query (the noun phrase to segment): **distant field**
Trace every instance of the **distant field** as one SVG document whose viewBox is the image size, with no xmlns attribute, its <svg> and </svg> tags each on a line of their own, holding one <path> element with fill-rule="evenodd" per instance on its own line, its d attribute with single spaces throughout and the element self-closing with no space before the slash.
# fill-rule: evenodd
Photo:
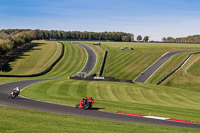
<svg viewBox="0 0 200 133">
<path fill-rule="evenodd" d="M 200 54 L 197 55 L 193 55 L 185 64 L 180 70 L 176 72 L 163 82 L 161 85 L 163 85 L 171 87 L 175 87 L 183 89 L 192 90 L 198 92 L 200 92 L 200 87 L 199 89 L 200 83 L 199 70 L 200 66 L 198 62 L 194 64 L 195 61 L 200 58 Z M 157 74 L 159 74 L 158 72 Z"/>
<path fill-rule="evenodd" d="M 86 62 L 87 58 L 87 56 L 85 50 L 81 47 L 77 45 L 69 43 L 63 42 L 65 47 L 65 51 L 64 55 L 60 61 L 55 65 L 51 71 L 46 74 L 42 76 L 36 77 L 32 77 L 35 78 L 66 78 L 69 76 L 73 76 L 83 68 Z M 2 83 L 14 81 L 28 79 L 32 79 L 30 78 L 12 78 L 0 77 L 0 83 Z M 46 53 L 47 49 L 38 49 L 38 52 L 41 53 Z M 24 58 L 23 58 L 20 60 L 21 64 L 26 63 L 26 59 Z M 37 53 L 35 56 L 37 56 L 34 58 L 40 59 L 40 57 Z M 34 50 L 29 52 L 31 55 L 35 52 Z M 30 70 L 32 68 L 30 64 L 29 67 Z M 23 71 L 23 69 L 18 70 L 21 71 Z M 43 62 L 44 65 L 46 63 L 44 62 Z M 18 60 L 14 62 L 18 62 Z M 34 68 L 35 70 L 36 72 L 36 68 Z M 42 62 L 40 62 L 41 63 L 42 65 Z M 49 63 L 48 65 L 50 65 Z"/>
<path fill-rule="evenodd" d="M 167 75 L 174 70 L 187 58 L 190 53 L 181 53 L 174 55 L 171 59 L 164 64 L 157 72 L 156 71 L 148 81 L 147 79 L 147 83 L 150 83 L 155 84 L 162 79 Z"/>
<path fill-rule="evenodd" d="M 187 71 L 189 73 L 194 76 L 199 77 L 200 77 L 200 55 L 196 55 L 198 56 L 194 55 L 196 56 L 195 60 L 194 60 L 192 65 L 191 66 Z"/>
<path fill-rule="evenodd" d="M 76 41 L 76 42 L 88 45 L 96 52 L 97 56 L 97 60 L 96 67 L 94 69 L 89 75 L 94 73 L 99 74 L 99 72 L 103 58 L 104 57 L 105 49 L 101 47 L 98 45 L 93 45 L 93 42 L 84 42 Z"/>
<path fill-rule="evenodd" d="M 40 132 L 51 133 L 64 133 L 68 132 L 72 133 L 74 132 L 89 133 L 102 133 L 106 132 L 113 133 L 131 132 L 144 133 L 157 133 L 155 132 L 162 133 L 186 133 L 190 132 L 191 133 L 196 133 L 200 131 L 197 129 L 192 129 L 180 128 L 172 127 L 160 126 L 143 124 L 129 123 L 111 121 L 80 117 L 51 113 L 35 111 L 26 110 L 0 106 L 0 119 L 1 117 L 0 126 L 0 132 L 5 133 L 14 133 L 18 132 L 23 133 L 36 133 Z"/>
<path fill-rule="evenodd" d="M 168 79 L 158 86 L 154 85 L 157 81 L 179 65 L 185 58 L 189 54 L 185 53 L 181 53 L 176 55 L 172 58 L 159 70 L 157 72 L 147 83 L 140 83 L 132 84 L 128 83 L 108 82 L 80 81 L 74 80 L 61 79 L 53 81 L 46 81 L 35 84 L 22 91 L 21 94 L 31 98 L 74 106 L 79 103 L 81 98 L 93 96 L 95 100 L 94 107 L 102 108 L 102 111 L 133 113 L 147 115 L 150 113 L 154 116 L 168 117 L 196 122 L 200 124 L 200 102 L 199 98 L 200 94 L 200 78 L 198 72 L 200 66 L 199 62 L 200 55 L 193 55 L 190 59 L 181 69 Z M 10 108 L 0 106 L 0 132 L 69 132 L 134 132 L 166 132 L 184 132 L 199 132 L 199 130 L 180 128 L 167 127 L 141 124 L 108 121 L 63 115 Z M 80 42 L 91 46 L 97 54 L 98 58 L 97 66 L 92 73 L 98 73 L 103 56 L 104 50 L 108 50 L 108 57 L 106 61 L 106 65 L 104 71 L 103 76 L 110 76 L 118 78 L 133 79 L 148 67 L 163 54 L 168 51 L 200 49 L 200 44 L 164 44 L 142 43 L 102 42 L 102 46 L 94 46 L 92 42 Z M 65 53 L 63 57 L 48 74 L 33 78 L 65 78 L 73 75 L 80 71 L 84 66 L 87 59 L 87 55 L 85 51 L 82 47 L 70 43 L 64 42 L 65 48 Z M 0 83 L 22 80 L 28 78 L 0 78 Z M 120 50 L 121 46 L 125 47 L 125 46 L 134 48 L 136 50 L 130 51 Z M 7 126 L 9 125 L 16 125 L 14 126 Z"/>
<path fill-rule="evenodd" d="M 108 54 L 104 70 L 103 76 L 113 77 L 117 78 L 126 79 L 132 79 L 136 78 L 139 74 L 147 68 L 163 55 L 165 53 L 169 51 L 184 50 L 194 50 L 199 49 L 200 51 L 200 45 L 196 44 L 183 44 L 163 43 L 145 43 L 115 42 L 101 42 L 101 45 L 97 47 L 102 47 L 103 49 L 108 50 Z M 120 50 L 120 47 L 124 47 L 126 46 L 132 48 L 136 49 L 131 51 L 124 50 Z M 87 44 L 91 46 L 95 42 L 80 42 Z M 183 58 L 180 59 L 183 60 Z"/>
<path fill-rule="evenodd" d="M 63 57 L 62 58 L 55 66 L 50 72 L 40 77 L 62 78 L 67 78 L 68 76 L 72 76 L 76 74 L 78 72 L 82 70 L 82 69 L 85 65 L 87 59 L 87 55 L 84 49 L 78 45 L 70 43 L 64 42 L 63 42 L 65 46 L 65 52 Z"/>
<path fill-rule="evenodd" d="M 199 97 L 200 93 L 188 90 L 184 90 L 180 89 L 154 85 L 138 83 L 136 84 L 125 83 L 111 82 L 102 82 L 86 81 L 82 81 L 62 79 L 63 80 L 48 81 L 42 82 L 34 85 L 22 91 L 22 95 L 35 99 L 70 105 L 74 106 L 84 97 L 88 97 L 93 96 L 96 102 L 94 106 L 100 108 L 104 111 L 119 112 L 123 112 L 141 114 L 148 115 L 149 111 L 153 116 L 159 116 L 179 119 L 188 120 L 196 122 L 200 122 L 200 104 Z"/>
<path fill-rule="evenodd" d="M 38 41 L 33 41 L 32 44 L 33 44 L 33 48 L 21 54 L 17 57 L 13 61 L 9 62 L 9 66 L 6 67 L 10 67 L 10 69 L 8 72 L 0 71 L 0 74 L 7 75 L 26 75 L 33 74 L 41 72 L 45 70 L 58 58 L 61 53 L 62 48 L 61 44 L 60 44 L 56 42 Z M 9 69 L 9 68 L 5 68 L 8 69 Z"/>
</svg>

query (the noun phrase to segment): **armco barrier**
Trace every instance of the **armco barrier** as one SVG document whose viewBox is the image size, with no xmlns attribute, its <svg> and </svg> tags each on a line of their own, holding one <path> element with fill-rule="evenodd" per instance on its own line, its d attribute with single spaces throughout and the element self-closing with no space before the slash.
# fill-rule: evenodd
<svg viewBox="0 0 200 133">
<path fill-rule="evenodd" d="M 107 55 L 107 51 L 105 51 L 104 57 L 100 68 L 99 75 L 100 76 L 102 76 L 103 70 L 104 68 Z"/>
<path fill-rule="evenodd" d="M 0 77 L 34 77 L 43 75 L 49 72 L 60 60 L 63 56 L 64 54 L 64 44 L 61 42 L 60 42 L 62 46 L 62 49 L 61 54 L 54 63 L 51 64 L 51 66 L 42 72 L 34 74 L 26 75 L 0 75 Z"/>
<path fill-rule="evenodd" d="M 82 77 L 74 76 L 75 77 L 70 77 L 70 79 L 81 80 L 97 81 L 109 81 L 120 82 L 133 83 L 133 81 L 132 80 L 122 79 L 116 79 L 113 77 L 91 77 L 91 76 L 83 78 Z"/>
<path fill-rule="evenodd" d="M 160 84 L 165 80 L 171 75 L 174 73 L 183 66 L 184 63 L 194 54 L 200 54 L 200 52 L 195 52 L 197 53 L 193 53 L 189 54 L 189 55 L 177 68 L 171 72 L 158 82 L 155 84 L 158 85 Z"/>
</svg>

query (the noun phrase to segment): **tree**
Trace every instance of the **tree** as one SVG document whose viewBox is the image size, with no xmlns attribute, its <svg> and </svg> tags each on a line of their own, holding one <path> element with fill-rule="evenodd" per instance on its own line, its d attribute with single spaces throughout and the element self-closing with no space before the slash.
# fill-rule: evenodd
<svg viewBox="0 0 200 133">
<path fill-rule="evenodd" d="M 145 36 L 143 40 L 144 42 L 148 42 L 149 38 L 148 36 Z"/>
<path fill-rule="evenodd" d="M 162 41 L 165 42 L 168 40 L 164 37 L 163 39 L 162 37 Z"/>
<path fill-rule="evenodd" d="M 131 37 L 129 36 L 123 36 L 122 39 L 123 42 L 130 42 L 131 41 Z"/>
<path fill-rule="evenodd" d="M 137 38 L 138 41 L 141 41 L 142 39 L 141 35 L 138 35 Z"/>
</svg>

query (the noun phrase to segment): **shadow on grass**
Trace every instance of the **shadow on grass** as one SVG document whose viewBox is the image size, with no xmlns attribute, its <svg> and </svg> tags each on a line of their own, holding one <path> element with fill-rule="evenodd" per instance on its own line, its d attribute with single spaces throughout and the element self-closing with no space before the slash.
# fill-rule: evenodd
<svg viewBox="0 0 200 133">
<path fill-rule="evenodd" d="M 12 62 L 14 62 L 19 59 L 22 59 L 27 58 L 25 57 L 30 55 L 26 55 L 25 52 L 28 52 L 36 50 L 41 50 L 41 48 L 35 48 L 35 47 L 43 45 L 45 43 L 33 43 L 29 45 L 27 45 L 22 48 L 17 49 L 16 51 L 12 53 L 8 56 L 6 56 L 3 58 L 3 62 L 4 63 L 0 64 L 0 71 L 3 72 L 9 72 L 13 69 L 12 68 L 10 64 Z"/>
</svg>

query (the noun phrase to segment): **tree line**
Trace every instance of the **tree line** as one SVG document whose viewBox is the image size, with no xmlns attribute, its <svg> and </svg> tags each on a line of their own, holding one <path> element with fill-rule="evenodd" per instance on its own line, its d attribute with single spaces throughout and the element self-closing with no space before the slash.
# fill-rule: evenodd
<svg viewBox="0 0 200 133">
<path fill-rule="evenodd" d="M 25 29 L 3 29 L 1 30 L 0 31 L 0 55 L 2 55 L 10 51 L 11 51 L 17 47 L 27 43 L 29 43 L 33 40 L 38 40 L 42 39 L 47 40 L 95 40 L 100 41 L 104 40 L 115 41 L 119 41 L 130 42 L 134 40 L 133 35 L 133 34 L 121 32 L 89 32 L 85 31 L 83 32 L 77 31 L 73 31 L 49 30 L 51 31 L 46 30 L 42 30 L 36 29 L 37 30 Z"/>
<path fill-rule="evenodd" d="M 129 41 L 133 41 L 133 34 L 129 33 L 119 32 L 90 32 L 86 31 L 82 32 L 78 31 L 71 31 L 53 30 L 43 30 L 35 29 L 37 30 L 25 29 L 4 29 L 0 30 L 0 39 L 2 39 L 2 36 L 6 37 L 9 35 L 15 34 L 24 31 L 32 31 L 36 32 L 37 39 L 43 39 L 47 40 L 54 39 L 64 39 L 68 40 L 72 39 L 77 40 L 102 40 L 119 41 L 124 41 L 128 42 Z"/>
<path fill-rule="evenodd" d="M 200 35 L 192 35 L 190 36 L 177 38 L 169 37 L 165 38 L 167 37 L 162 38 L 163 43 L 164 42 L 173 43 L 200 43 Z"/>
<path fill-rule="evenodd" d="M 121 32 L 91 32 L 83 31 L 85 32 L 75 31 L 61 31 L 53 30 L 49 31 L 43 30 L 35 30 L 37 34 L 38 38 L 36 39 L 49 39 L 47 40 L 53 39 L 57 39 L 74 40 L 104 40 L 117 41 L 121 41 L 128 42 L 132 41 L 133 35 L 133 34 Z"/>
<path fill-rule="evenodd" d="M 6 53 L 11 51 L 20 46 L 31 42 L 32 40 L 36 39 L 36 35 L 34 31 L 29 31 L 23 30 L 25 31 L 16 32 L 8 33 L 4 32 L 0 32 L 0 35 L 2 35 L 4 36 L 1 36 L 0 43 L 0 55 L 2 55 L 6 54 Z"/>
</svg>

